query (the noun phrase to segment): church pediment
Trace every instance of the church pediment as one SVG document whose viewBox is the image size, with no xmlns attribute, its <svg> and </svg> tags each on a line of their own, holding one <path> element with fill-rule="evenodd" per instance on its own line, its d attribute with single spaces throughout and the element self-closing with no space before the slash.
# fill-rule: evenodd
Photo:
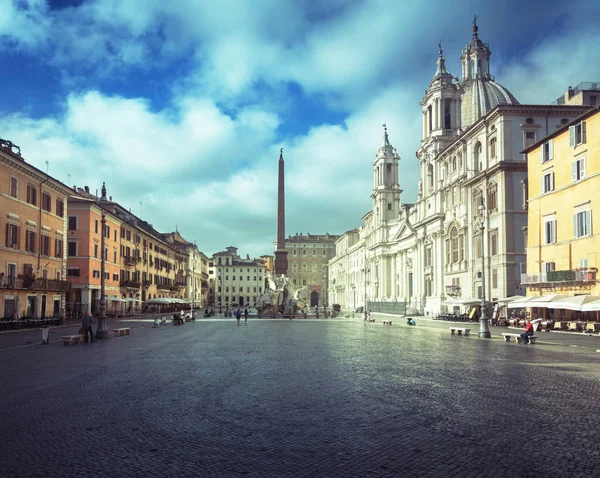
<svg viewBox="0 0 600 478">
<path fill-rule="evenodd" d="M 400 241 L 409 237 L 414 236 L 414 232 L 409 223 L 405 221 L 401 221 L 398 229 L 391 239 L 393 242 Z"/>
</svg>

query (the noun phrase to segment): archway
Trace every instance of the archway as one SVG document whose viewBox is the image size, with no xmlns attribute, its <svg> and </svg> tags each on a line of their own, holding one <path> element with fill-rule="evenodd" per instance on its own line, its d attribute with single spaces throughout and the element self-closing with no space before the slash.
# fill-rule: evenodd
<svg viewBox="0 0 600 478">
<path fill-rule="evenodd" d="M 314 307 L 319 305 L 319 296 L 318 292 L 314 291 L 310 293 L 310 303 L 311 307 Z"/>
</svg>

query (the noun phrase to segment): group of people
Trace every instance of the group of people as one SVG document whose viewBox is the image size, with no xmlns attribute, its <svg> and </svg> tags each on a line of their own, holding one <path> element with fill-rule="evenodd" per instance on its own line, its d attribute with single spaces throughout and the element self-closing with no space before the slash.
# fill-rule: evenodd
<svg viewBox="0 0 600 478">
<path fill-rule="evenodd" d="M 238 326 L 240 323 L 240 321 L 242 313 L 240 306 L 236 310 L 234 315 L 235 315 L 237 322 Z M 247 323 L 249 314 L 249 312 L 247 306 L 244 310 L 243 314 L 245 319 L 245 323 Z"/>
</svg>

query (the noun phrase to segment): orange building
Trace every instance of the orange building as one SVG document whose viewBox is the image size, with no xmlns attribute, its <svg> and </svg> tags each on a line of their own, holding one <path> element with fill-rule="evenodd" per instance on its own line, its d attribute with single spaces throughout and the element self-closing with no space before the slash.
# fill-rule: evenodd
<svg viewBox="0 0 600 478">
<path fill-rule="evenodd" d="M 101 270 L 102 212 L 106 221 L 104 241 L 106 311 L 108 315 L 126 315 L 146 310 L 146 301 L 159 298 L 185 298 L 185 279 L 182 275 L 181 264 L 185 262 L 180 253 L 163 239 L 160 233 L 148 223 L 140 219 L 106 195 L 104 184 L 101 197 L 91 194 L 88 187 L 72 189 L 73 194 L 69 199 L 68 267 L 68 278 L 73 284 L 67 303 L 68 316 L 78 317 L 85 311 L 98 314 L 101 285 Z"/>
<path fill-rule="evenodd" d="M 56 319 L 64 318 L 65 296 L 71 285 L 65 280 L 66 268 L 66 219 L 69 188 L 40 170 L 25 162 L 18 147 L 9 141 L 0 140 L 0 228 L 6 232 L 0 243 L 0 310 L 6 321 L 19 317 L 29 319 L 33 322 L 52 317 Z"/>
</svg>

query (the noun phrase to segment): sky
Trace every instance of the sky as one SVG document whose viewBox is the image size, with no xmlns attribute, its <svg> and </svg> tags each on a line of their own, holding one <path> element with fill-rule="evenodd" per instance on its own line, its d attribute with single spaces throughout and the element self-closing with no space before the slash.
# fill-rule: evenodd
<svg viewBox="0 0 600 478">
<path fill-rule="evenodd" d="M 372 162 L 382 142 L 384 122 L 400 157 L 399 180 L 404 204 L 416 201 L 419 172 L 415 153 L 421 142 L 421 108 L 419 104 L 434 73 L 440 39 L 449 72 L 460 77 L 460 51 L 470 39 L 473 15 L 478 15 L 479 37 L 490 44 L 492 74 L 523 103 L 548 104 L 582 81 L 600 81 L 600 1 L 507 1 L 259 0 L 0 0 L 0 137 L 18 145 L 26 161 L 68 185 L 100 190 L 103 180 L 111 197 L 162 232 L 177 230 L 209 256 L 232 245 L 252 257 L 273 253 L 276 230 L 278 157 L 283 147 L 286 179 L 286 234 L 341 234 L 362 225 L 361 219 L 372 207 Z"/>
</svg>

